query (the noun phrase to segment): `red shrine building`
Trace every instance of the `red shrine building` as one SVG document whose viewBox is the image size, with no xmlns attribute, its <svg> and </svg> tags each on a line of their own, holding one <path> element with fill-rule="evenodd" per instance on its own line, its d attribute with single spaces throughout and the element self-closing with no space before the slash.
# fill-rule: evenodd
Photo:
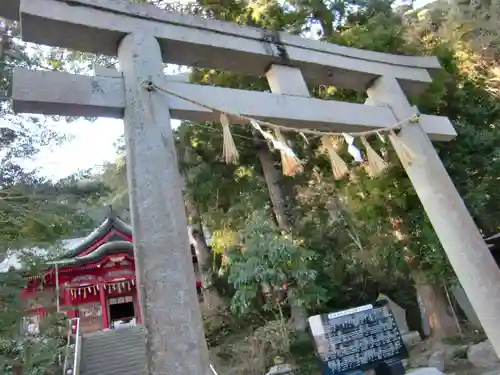
<svg viewBox="0 0 500 375">
<path fill-rule="evenodd" d="M 23 297 L 29 299 L 29 308 L 32 313 L 29 317 L 31 329 L 37 329 L 40 319 L 49 312 L 59 311 L 65 313 L 68 318 L 79 317 L 81 333 L 88 333 L 105 329 L 112 329 L 118 326 L 139 324 L 142 320 L 140 305 L 138 298 L 132 232 L 131 227 L 111 213 L 101 225 L 65 254 L 62 258 L 50 263 L 50 267 L 43 275 L 29 278 Z M 200 293 L 201 284 L 193 246 L 191 245 L 194 267 L 197 281 L 196 286 Z"/>
</svg>

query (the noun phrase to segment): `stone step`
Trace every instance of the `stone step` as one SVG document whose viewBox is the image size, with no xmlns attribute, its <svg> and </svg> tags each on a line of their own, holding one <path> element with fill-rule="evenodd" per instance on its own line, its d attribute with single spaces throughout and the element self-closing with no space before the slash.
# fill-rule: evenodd
<svg viewBox="0 0 500 375">
<path fill-rule="evenodd" d="M 123 367 L 129 368 L 130 367 L 141 367 L 141 368 L 145 366 L 145 356 L 138 355 L 140 356 L 133 357 L 123 358 L 119 361 L 113 361 L 109 362 L 105 361 L 93 362 L 89 362 L 81 366 L 81 372 L 104 371 L 110 369 L 115 369 Z"/>
<path fill-rule="evenodd" d="M 101 346 L 112 345 L 119 345 L 130 342 L 145 342 L 145 338 L 142 336 L 133 336 L 129 337 L 109 338 L 105 338 L 101 340 L 92 340 L 84 339 L 81 341 L 92 345 L 97 345 Z"/>
<path fill-rule="evenodd" d="M 83 375 L 141 375 L 145 372 L 143 367 L 120 367 L 122 368 L 118 368 L 109 370 L 97 370 L 81 372 L 80 374 Z"/>
<path fill-rule="evenodd" d="M 85 359 L 92 360 L 94 361 L 99 358 L 108 358 L 110 361 L 114 358 L 123 358 L 124 355 L 132 355 L 144 353 L 146 351 L 142 348 L 124 348 L 123 350 L 117 351 L 109 351 L 98 352 L 94 351 L 90 352 L 86 351 L 81 351 L 85 354 Z M 83 353 L 82 356 L 83 359 Z"/>
<path fill-rule="evenodd" d="M 104 352 L 101 354 L 97 353 L 93 354 L 88 354 L 87 352 L 83 352 L 85 355 L 85 361 L 96 361 L 100 359 L 106 358 L 107 361 L 111 361 L 115 359 L 119 359 L 128 358 L 124 356 L 135 356 L 140 355 L 144 356 L 145 352 L 144 348 L 129 348 L 123 351 L 113 352 Z M 83 353 L 81 358 L 83 359 Z"/>
<path fill-rule="evenodd" d="M 103 344 L 99 343 L 89 343 L 83 342 L 82 349 L 85 348 L 85 350 L 89 350 L 93 349 L 98 350 L 104 350 L 104 351 L 108 350 L 121 349 L 135 346 L 140 347 L 145 346 L 145 342 L 142 340 L 127 340 L 119 343 L 107 343 Z"/>
<path fill-rule="evenodd" d="M 142 335 L 131 335 L 130 336 L 110 337 L 94 338 L 90 339 L 84 337 L 82 341 L 93 345 L 120 345 L 120 344 L 132 341 L 137 342 L 145 342 L 145 337 Z"/>
<path fill-rule="evenodd" d="M 83 339 L 82 342 L 87 345 L 98 346 L 116 346 L 125 345 L 129 343 L 145 343 L 145 337 L 141 335 L 131 335 L 129 336 L 117 337 L 112 338 L 104 337 L 101 339 L 95 339 L 95 338 L 91 340 L 86 338 Z"/>
<path fill-rule="evenodd" d="M 144 373 L 145 359 L 145 339 L 143 327 L 140 326 L 100 332 L 87 335 L 83 337 L 82 346 L 80 371 L 80 375 L 140 375 Z"/>
<path fill-rule="evenodd" d="M 84 338 L 103 337 L 108 337 L 113 335 L 130 334 L 128 333 L 133 332 L 137 333 L 140 332 L 145 333 L 145 329 L 143 325 L 138 325 L 134 327 L 127 327 L 116 329 L 111 329 L 93 332 L 84 334 L 83 336 Z"/>
<path fill-rule="evenodd" d="M 119 362 L 125 360 L 132 359 L 141 358 L 145 357 L 145 351 L 141 350 L 135 351 L 128 350 L 116 355 L 112 355 L 105 353 L 101 356 L 96 355 L 88 356 L 86 354 L 84 359 L 82 355 L 82 359 L 86 365 L 87 364 L 92 365 L 92 363 L 98 363 L 103 362 L 110 363 Z"/>
<path fill-rule="evenodd" d="M 113 356 L 113 353 L 116 353 L 118 357 L 120 353 L 125 353 L 139 351 L 144 351 L 143 345 L 133 345 L 129 346 L 124 346 L 110 349 L 108 348 L 104 349 L 94 348 L 88 348 L 82 349 L 86 356 L 87 357 L 94 357 Z"/>
<path fill-rule="evenodd" d="M 80 364 L 82 368 L 90 369 L 102 364 L 105 364 L 111 366 L 117 366 L 122 364 L 125 362 L 135 363 L 135 362 L 139 361 L 142 363 L 145 359 L 145 355 L 141 353 L 138 353 L 134 355 L 129 355 L 120 359 L 116 358 L 106 360 L 102 358 L 93 360 L 86 361 Z"/>
<path fill-rule="evenodd" d="M 124 354 L 145 353 L 144 348 L 138 348 L 134 346 L 130 347 L 119 348 L 121 350 L 104 350 L 100 351 L 92 349 L 86 350 L 82 350 L 82 353 L 84 353 L 86 358 L 92 358 L 92 359 L 105 357 L 109 358 L 113 358 L 123 356 Z"/>
</svg>

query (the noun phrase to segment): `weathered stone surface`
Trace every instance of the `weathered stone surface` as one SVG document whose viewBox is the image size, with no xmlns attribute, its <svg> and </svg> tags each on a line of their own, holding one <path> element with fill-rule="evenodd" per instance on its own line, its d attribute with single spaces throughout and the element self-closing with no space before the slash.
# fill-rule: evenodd
<svg viewBox="0 0 500 375">
<path fill-rule="evenodd" d="M 148 375 L 212 375 L 198 298 L 194 285 L 195 279 L 187 231 L 187 223 L 175 148 L 170 122 L 167 98 L 159 93 L 147 91 L 141 84 L 144 80 L 158 81 L 163 79 L 163 69 L 159 46 L 155 38 L 149 35 L 138 33 L 129 35 L 121 41 L 118 54 L 124 78 L 126 109 L 124 118 L 127 159 L 127 171 L 139 295 L 146 332 L 146 359 Z"/>
<path fill-rule="evenodd" d="M 422 367 L 424 368 L 420 368 L 408 371 L 407 374 L 408 375 L 444 375 L 443 372 L 442 372 L 437 369 L 433 367 Z"/>
<path fill-rule="evenodd" d="M 500 369 L 499 368 L 492 370 L 488 370 L 481 372 L 481 375 L 500 375 Z M 456 375 L 454 374 L 446 374 L 449 375 Z"/>
<path fill-rule="evenodd" d="M 5 18 L 9 20 L 19 20 L 19 10 L 20 0 L 2 0 L 0 6 L 0 16 Z"/>
<path fill-rule="evenodd" d="M 27 0 L 20 3 L 22 33 L 24 40 L 36 43 L 70 48 L 84 52 L 116 55 L 116 46 L 126 34 L 139 30 L 156 36 L 164 50 L 170 51 L 162 56 L 165 62 L 182 65 L 214 68 L 259 76 L 264 75 L 268 66 L 278 60 L 278 52 L 275 47 L 263 41 L 264 31 L 256 28 L 169 12 L 148 5 L 134 5 L 123 2 L 104 0 L 73 0 L 70 5 L 66 1 L 50 0 Z M 328 84 L 336 86 L 364 90 L 377 76 L 390 75 L 396 77 L 409 94 L 420 93 L 432 80 L 428 71 L 439 69 L 439 63 L 435 57 L 420 57 L 398 56 L 343 47 L 317 41 L 307 41 L 299 37 L 283 34 L 282 38 L 290 63 L 300 68 L 309 84 Z M 3 10 L 0 2 L 0 15 Z"/>
<path fill-rule="evenodd" d="M 488 369 L 492 369 L 496 367 L 500 366 L 500 362 L 498 357 L 495 352 L 489 340 L 485 341 L 474 345 L 472 345 L 469 349 L 467 353 L 467 358 L 475 367 Z"/>
<path fill-rule="evenodd" d="M 413 355 L 411 359 L 410 360 L 410 367 L 413 368 L 419 368 L 428 366 L 429 356 L 427 352 L 423 352 L 418 355 Z"/>
<path fill-rule="evenodd" d="M 398 135 L 399 139 L 411 150 L 415 157 L 409 162 L 401 150 L 397 151 L 405 170 L 440 241 L 455 272 L 482 324 L 484 330 L 496 351 L 500 354 L 500 271 L 482 236 L 432 144 L 419 123 L 404 125 Z M 415 109 L 408 101 L 397 80 L 389 75 L 377 79 L 367 90 L 368 97 L 377 103 L 385 103 L 391 107 L 397 117 L 402 121 L 408 118 Z"/>
<path fill-rule="evenodd" d="M 266 375 L 280 375 L 289 374 L 293 372 L 293 366 L 289 364 L 283 363 L 285 364 L 280 364 L 272 366 Z"/>
<path fill-rule="evenodd" d="M 476 327 L 481 328 L 481 324 L 470 302 L 470 301 L 462 287 L 458 282 L 451 289 L 452 293 L 459 305 L 462 310 L 465 314 L 469 322 Z"/>
<path fill-rule="evenodd" d="M 307 98 L 303 97 L 189 84 L 169 76 L 164 76 L 158 83 L 174 92 L 204 104 L 226 111 L 289 126 L 325 129 L 336 131 L 362 131 L 375 128 L 385 127 L 389 124 L 397 122 L 391 110 L 384 106 L 368 106 L 360 104 Z M 14 71 L 13 95 L 15 112 L 39 113 L 50 115 L 54 114 L 72 116 L 91 116 L 122 118 L 125 106 L 125 92 L 122 77 L 73 75 L 67 73 L 32 71 L 20 68 Z M 219 121 L 219 114 L 168 94 L 159 93 L 167 97 L 171 118 L 194 121 Z M 426 115 L 422 115 L 422 124 L 431 139 L 438 141 L 448 141 L 455 137 L 456 133 L 451 123 L 446 117 Z M 232 123 L 248 123 L 237 118 L 231 118 Z"/>
<path fill-rule="evenodd" d="M 445 350 L 438 350 L 431 354 L 431 355 L 428 362 L 428 367 L 432 367 L 442 372 L 444 371 L 445 367 L 446 354 Z"/>
<path fill-rule="evenodd" d="M 442 372 L 446 369 L 455 368 L 457 365 L 457 361 L 467 362 L 466 361 L 465 357 L 468 347 L 467 345 L 450 345 L 440 342 L 422 341 L 410 350 L 410 368 L 430 367 L 434 367 Z"/>
<path fill-rule="evenodd" d="M 389 305 L 390 308 L 393 314 L 396 321 L 396 323 L 402 335 L 410 331 L 409 330 L 406 319 L 406 311 L 402 308 L 395 302 L 387 296 L 381 293 L 376 300 L 380 300 L 384 299 L 388 301 Z"/>
<path fill-rule="evenodd" d="M 416 344 L 422 341 L 420 334 L 418 331 L 411 331 L 404 334 L 402 334 L 402 339 L 404 343 L 407 347 L 408 349 L 412 347 Z"/>
</svg>

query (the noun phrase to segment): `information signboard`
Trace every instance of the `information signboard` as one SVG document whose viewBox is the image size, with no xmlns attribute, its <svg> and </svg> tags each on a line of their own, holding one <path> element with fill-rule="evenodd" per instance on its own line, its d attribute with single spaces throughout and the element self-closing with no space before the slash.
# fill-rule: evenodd
<svg viewBox="0 0 500 375">
<path fill-rule="evenodd" d="M 375 303 L 333 313 L 313 316 L 309 318 L 309 323 L 316 345 L 317 351 L 323 363 L 324 375 L 338 375 L 375 369 L 381 365 L 385 368 L 390 367 L 408 356 L 407 350 L 405 346 L 393 315 L 386 300 L 375 301 Z"/>
</svg>

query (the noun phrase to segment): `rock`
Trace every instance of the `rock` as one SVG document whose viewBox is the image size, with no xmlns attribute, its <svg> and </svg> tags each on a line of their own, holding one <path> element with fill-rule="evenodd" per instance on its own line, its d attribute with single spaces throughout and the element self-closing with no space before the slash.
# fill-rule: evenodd
<svg viewBox="0 0 500 375">
<path fill-rule="evenodd" d="M 481 373 L 481 375 L 498 375 L 500 374 L 500 370 L 498 369 L 494 369 L 496 370 L 488 370 L 484 372 Z"/>
<path fill-rule="evenodd" d="M 404 368 L 407 369 L 409 368 L 410 364 L 408 359 L 402 359 L 401 361 L 403 365 Z"/>
<path fill-rule="evenodd" d="M 407 375 L 444 375 L 443 372 L 440 371 L 434 367 L 422 367 L 424 368 L 420 368 L 408 371 L 406 374 Z"/>
<path fill-rule="evenodd" d="M 402 334 L 402 339 L 407 349 L 409 349 L 419 342 L 421 342 L 421 338 L 419 332 L 417 331 L 413 331 Z"/>
<path fill-rule="evenodd" d="M 276 375 L 289 374 L 293 372 L 293 368 L 292 365 L 288 364 L 284 363 L 286 364 L 279 364 L 272 366 L 268 373 L 265 375 Z"/>
<path fill-rule="evenodd" d="M 383 294 L 379 294 L 377 300 L 381 300 L 383 299 L 388 301 L 389 305 L 390 308 L 394 316 L 394 318 L 399 329 L 401 334 L 405 334 L 409 332 L 409 330 L 406 319 L 406 310 L 400 307 L 397 303 L 392 300 L 387 296 Z"/>
<path fill-rule="evenodd" d="M 431 355 L 428 361 L 428 366 L 431 367 L 435 368 L 441 372 L 443 372 L 445 368 L 446 352 L 443 350 L 439 350 L 431 354 Z"/>
<path fill-rule="evenodd" d="M 416 368 L 426 367 L 429 361 L 428 360 L 427 355 L 423 355 L 412 359 L 410 363 L 410 367 L 415 369 Z"/>
<path fill-rule="evenodd" d="M 467 358 L 471 364 L 478 368 L 493 369 L 500 365 L 500 362 L 488 339 L 486 341 L 470 346 L 467 353 Z"/>
<path fill-rule="evenodd" d="M 468 347 L 469 349 L 468 345 L 459 345 L 451 348 L 449 359 L 466 359 L 467 357 Z"/>
<path fill-rule="evenodd" d="M 445 365 L 451 361 L 456 358 L 465 358 L 465 356 L 460 356 L 459 353 L 460 351 L 465 352 L 467 351 L 467 346 L 462 345 L 458 346 L 454 346 L 442 343 L 443 342 L 437 342 L 432 346 L 431 353 L 441 353 L 438 356 L 442 357 L 444 361 Z"/>
</svg>

